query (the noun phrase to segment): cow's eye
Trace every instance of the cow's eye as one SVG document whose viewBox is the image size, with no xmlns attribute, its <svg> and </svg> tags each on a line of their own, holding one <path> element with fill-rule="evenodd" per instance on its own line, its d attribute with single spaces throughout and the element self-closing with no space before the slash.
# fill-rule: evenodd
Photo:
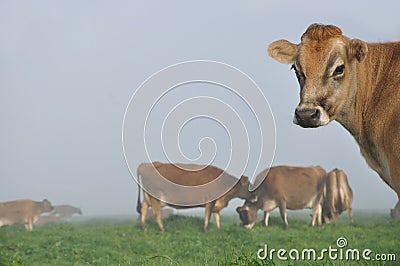
<svg viewBox="0 0 400 266">
<path fill-rule="evenodd" d="M 335 68 L 334 73 L 333 71 L 333 76 L 335 76 L 343 74 L 345 67 L 343 64 Z"/>
<path fill-rule="evenodd" d="M 291 66 L 291 69 L 293 69 L 295 73 L 297 78 L 300 82 L 300 80 L 305 80 L 305 76 L 303 72 L 298 71 L 294 64 Z"/>
</svg>

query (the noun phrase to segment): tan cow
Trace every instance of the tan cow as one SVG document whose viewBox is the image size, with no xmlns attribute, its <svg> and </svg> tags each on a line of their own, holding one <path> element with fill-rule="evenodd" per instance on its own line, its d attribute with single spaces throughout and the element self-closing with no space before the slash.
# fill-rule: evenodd
<svg viewBox="0 0 400 266">
<path fill-rule="evenodd" d="M 331 221 L 336 222 L 338 217 L 342 212 L 347 210 L 348 212 L 350 222 L 353 222 L 353 214 L 352 209 L 353 193 L 351 188 L 348 182 L 346 174 L 341 169 L 335 169 L 328 173 L 325 181 L 324 198 L 322 208 L 322 218 L 324 223 L 327 223 Z"/>
<path fill-rule="evenodd" d="M 41 213 L 48 212 L 52 212 L 53 208 L 50 202 L 46 199 L 40 202 L 38 202 L 28 199 L 22 199 L 18 200 L 5 202 L 0 202 L 0 227 L 5 225 L 20 224 L 24 224 L 26 228 L 31 231 L 33 228 L 33 223 L 38 220 Z"/>
<path fill-rule="evenodd" d="M 268 50 L 269 55 L 280 62 L 292 65 L 300 85 L 300 102 L 295 111 L 294 122 L 303 127 L 314 127 L 323 126 L 334 120 L 338 121 L 352 134 L 359 145 L 362 154 L 370 167 L 376 171 L 380 176 L 397 194 L 400 200 L 400 69 L 400 42 L 370 43 L 344 36 L 338 27 L 330 25 L 311 24 L 302 36 L 300 44 L 295 44 L 285 40 L 276 41 L 270 44 Z M 392 211 L 392 217 L 399 217 L 396 213 L 400 213 L 400 203 Z"/>
<path fill-rule="evenodd" d="M 82 212 L 80 208 L 69 205 L 55 205 L 52 214 L 60 218 L 61 219 L 70 220 L 74 214 L 77 214 L 82 215 Z"/>
<path fill-rule="evenodd" d="M 180 209 L 198 207 L 205 207 L 205 215 L 204 230 L 207 230 L 211 213 L 213 213 L 218 230 L 220 227 L 220 217 L 219 213 L 223 208 L 227 206 L 230 200 L 237 197 L 244 199 L 250 198 L 251 194 L 248 190 L 249 180 L 246 176 L 242 176 L 239 180 L 220 169 L 213 166 L 205 166 L 190 164 L 172 164 L 156 162 L 154 163 L 144 163 L 140 165 L 137 170 L 138 186 L 138 197 L 137 210 L 141 215 L 141 221 L 143 229 L 146 224 L 146 214 L 150 206 L 160 228 L 163 232 L 164 228 L 160 213 L 160 209 L 167 205 L 174 208 Z M 160 175 L 176 184 L 184 186 L 200 186 L 209 183 L 218 179 L 224 180 L 235 185 L 229 191 L 214 200 L 208 201 L 204 204 L 187 206 L 170 204 L 159 199 L 171 192 L 162 190 L 164 188 L 159 188 L 159 195 L 155 197 L 143 190 L 144 195 L 142 203 L 140 200 L 140 193 L 142 189 L 140 183 L 140 179 L 145 189 L 148 184 L 153 184 Z M 200 195 L 194 194 L 189 197 L 199 197 Z M 211 186 L 210 189 L 219 189 L 215 186 Z"/>
<path fill-rule="evenodd" d="M 321 226 L 321 212 L 324 189 L 324 184 L 326 175 L 326 171 L 322 168 L 318 166 L 299 167 L 289 166 L 274 166 L 261 172 L 256 178 L 256 180 L 264 179 L 260 185 L 253 192 L 254 198 L 247 200 L 243 206 L 236 209 L 240 216 L 243 226 L 249 229 L 253 227 L 257 219 L 257 211 L 260 209 L 264 211 L 264 225 L 268 226 L 269 213 L 279 206 L 280 215 L 284 222 L 284 228 L 288 228 L 288 223 L 286 209 L 293 210 L 308 208 L 312 208 L 312 218 L 311 225 L 314 226 L 316 222 Z"/>
</svg>

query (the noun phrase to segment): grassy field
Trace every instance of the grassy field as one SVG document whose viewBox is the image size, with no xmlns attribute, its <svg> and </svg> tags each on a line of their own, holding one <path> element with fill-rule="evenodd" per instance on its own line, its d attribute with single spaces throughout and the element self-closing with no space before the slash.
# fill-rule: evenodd
<svg viewBox="0 0 400 266">
<path fill-rule="evenodd" d="M 111 217 L 78 219 L 72 222 L 55 223 L 35 228 L 31 233 L 22 226 L 9 226 L 0 228 L 0 265 L 400 265 L 400 222 L 390 221 L 388 213 L 355 211 L 355 223 L 350 225 L 345 213 L 337 224 L 330 224 L 314 228 L 309 227 L 309 213 L 289 212 L 289 229 L 283 231 L 282 223 L 277 213 L 273 213 L 268 229 L 258 224 L 251 230 L 241 229 L 239 219 L 235 214 L 221 216 L 222 228 L 218 231 L 212 222 L 207 233 L 202 232 L 203 217 L 175 215 L 163 221 L 167 231 L 161 234 L 154 220 L 150 220 L 146 229 L 142 230 L 137 219 L 129 217 Z M 397 261 L 379 261 L 332 260 L 326 252 L 323 260 L 293 260 L 283 261 L 278 258 L 276 252 L 270 261 L 257 259 L 257 251 L 268 245 L 268 249 L 286 249 L 286 258 L 291 249 L 298 249 L 301 255 L 302 249 L 315 249 L 318 255 L 323 249 L 336 248 L 339 256 L 339 249 L 336 242 L 339 237 L 347 238 L 347 246 L 343 248 L 343 255 L 346 249 L 373 250 L 369 257 L 374 258 L 375 254 L 394 254 Z"/>
</svg>

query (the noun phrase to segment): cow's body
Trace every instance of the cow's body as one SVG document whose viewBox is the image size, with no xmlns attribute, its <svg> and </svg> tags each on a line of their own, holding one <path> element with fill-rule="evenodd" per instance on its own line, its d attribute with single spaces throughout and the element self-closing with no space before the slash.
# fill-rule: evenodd
<svg viewBox="0 0 400 266">
<path fill-rule="evenodd" d="M 213 213 L 217 224 L 217 228 L 220 228 L 220 220 L 219 211 L 228 205 L 228 202 L 233 198 L 238 197 L 244 199 L 248 199 L 251 195 L 248 189 L 249 181 L 246 176 L 242 176 L 239 180 L 220 169 L 213 166 L 205 166 L 182 164 L 172 164 L 156 162 L 154 163 L 144 163 L 140 165 L 137 170 L 138 186 L 138 201 L 137 210 L 141 215 L 141 219 L 142 227 L 145 227 L 147 211 L 150 206 L 154 215 L 161 230 L 164 230 L 160 212 L 161 207 L 168 206 L 179 209 L 184 208 L 205 207 L 205 218 L 204 229 L 207 230 L 211 213 Z M 146 188 L 146 184 L 154 185 L 155 181 L 160 175 L 171 182 L 184 186 L 199 186 L 210 183 L 218 178 L 227 180 L 235 185 L 227 192 L 216 199 L 207 201 L 203 204 L 186 206 L 170 204 L 161 200 L 163 196 L 168 194 L 168 191 L 163 191 L 162 187 L 158 188 L 156 197 L 143 190 L 144 195 L 142 203 L 140 200 L 140 192 L 142 189 L 140 185 L 140 178 L 144 188 Z M 201 196 L 196 194 L 188 195 L 195 198 Z M 219 188 L 211 186 L 210 189 L 217 189 Z M 183 170 L 185 169 L 193 169 L 191 170 Z"/>
<path fill-rule="evenodd" d="M 74 214 L 78 214 L 82 215 L 82 212 L 80 208 L 69 205 L 55 205 L 52 213 L 53 215 L 58 217 L 61 219 L 70 220 Z"/>
<path fill-rule="evenodd" d="M 346 174 L 342 170 L 338 169 L 335 169 L 328 173 L 325 182 L 324 197 L 322 209 L 322 217 L 324 222 L 327 223 L 331 221 L 337 222 L 337 217 L 343 212 L 347 210 L 348 212 L 350 222 L 354 221 L 353 220 L 352 205 L 353 197 L 353 193 L 351 188 L 348 182 Z"/>
<path fill-rule="evenodd" d="M 5 202 L 0 202 L 0 227 L 5 225 L 20 224 L 24 224 L 28 230 L 33 230 L 33 223 L 38 220 L 41 213 L 48 212 L 52 212 L 53 208 L 50 202 L 46 199 L 40 202 L 38 202 L 28 199 L 22 199 L 18 200 Z"/>
<path fill-rule="evenodd" d="M 321 222 L 321 213 L 326 171 L 322 168 L 318 166 L 301 167 L 285 166 L 275 166 L 261 172 L 256 179 L 265 178 L 256 190 L 252 192 L 255 198 L 251 200 L 247 200 L 243 206 L 236 209 L 239 214 L 245 228 L 252 228 L 256 221 L 258 209 L 264 210 L 264 225 L 268 226 L 269 213 L 279 206 L 280 213 L 283 220 L 285 229 L 288 225 L 286 209 L 295 210 L 310 208 L 312 209 L 312 226 L 317 222 L 320 226 Z"/>
<path fill-rule="evenodd" d="M 357 39 L 351 39 L 342 35 L 342 31 L 337 26 L 312 24 L 302 36 L 300 44 L 294 44 L 284 40 L 273 42 L 268 49 L 269 55 L 280 62 L 293 64 L 301 88 L 300 102 L 295 112 L 294 122 L 303 127 L 316 127 L 325 125 L 334 120 L 338 121 L 352 134 L 359 145 L 362 154 L 371 168 L 377 172 L 380 176 L 397 194 L 400 200 L 400 74 L 400 42 L 376 43 L 367 43 Z M 400 217 L 400 203 L 392 211 L 392 217 Z"/>
</svg>

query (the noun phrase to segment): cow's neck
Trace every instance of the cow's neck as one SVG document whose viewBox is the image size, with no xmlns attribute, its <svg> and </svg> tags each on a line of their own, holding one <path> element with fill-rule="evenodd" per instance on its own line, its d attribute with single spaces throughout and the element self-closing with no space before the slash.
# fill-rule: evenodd
<svg viewBox="0 0 400 266">
<path fill-rule="evenodd" d="M 214 207 L 214 211 L 219 211 L 223 208 L 227 206 L 229 201 L 235 197 L 236 188 L 235 187 L 231 189 L 221 197 L 217 199 Z"/>
<path fill-rule="evenodd" d="M 371 112 L 375 112 L 376 108 L 376 100 L 374 100 L 374 96 L 385 88 L 378 85 L 382 75 L 387 71 L 385 61 L 391 59 L 384 55 L 386 52 L 385 47 L 380 44 L 368 44 L 368 52 L 365 60 L 361 63 L 355 62 L 355 70 L 352 77 L 350 94 L 348 96 L 348 105 L 343 109 L 345 110 L 336 120 L 346 128 L 355 138 L 360 143 L 367 133 L 366 126 L 366 117 L 371 117 Z"/>
<path fill-rule="evenodd" d="M 386 86 L 382 85 L 388 74 L 387 72 L 390 67 L 391 56 L 389 56 L 391 47 L 386 44 L 368 44 L 368 52 L 366 57 L 362 63 L 356 63 L 355 71 L 352 82 L 352 90 L 353 94 L 349 98 L 349 105 L 344 114 L 336 120 L 340 123 L 352 134 L 359 145 L 362 153 L 370 167 L 374 169 L 387 183 L 389 181 L 384 177 L 388 174 L 383 172 L 383 164 L 379 148 L 381 145 L 379 135 L 383 134 L 385 122 L 382 118 L 382 114 L 378 115 L 380 113 L 379 106 L 386 103 L 379 103 L 379 99 L 384 99 L 383 95 L 387 93 Z"/>
</svg>

